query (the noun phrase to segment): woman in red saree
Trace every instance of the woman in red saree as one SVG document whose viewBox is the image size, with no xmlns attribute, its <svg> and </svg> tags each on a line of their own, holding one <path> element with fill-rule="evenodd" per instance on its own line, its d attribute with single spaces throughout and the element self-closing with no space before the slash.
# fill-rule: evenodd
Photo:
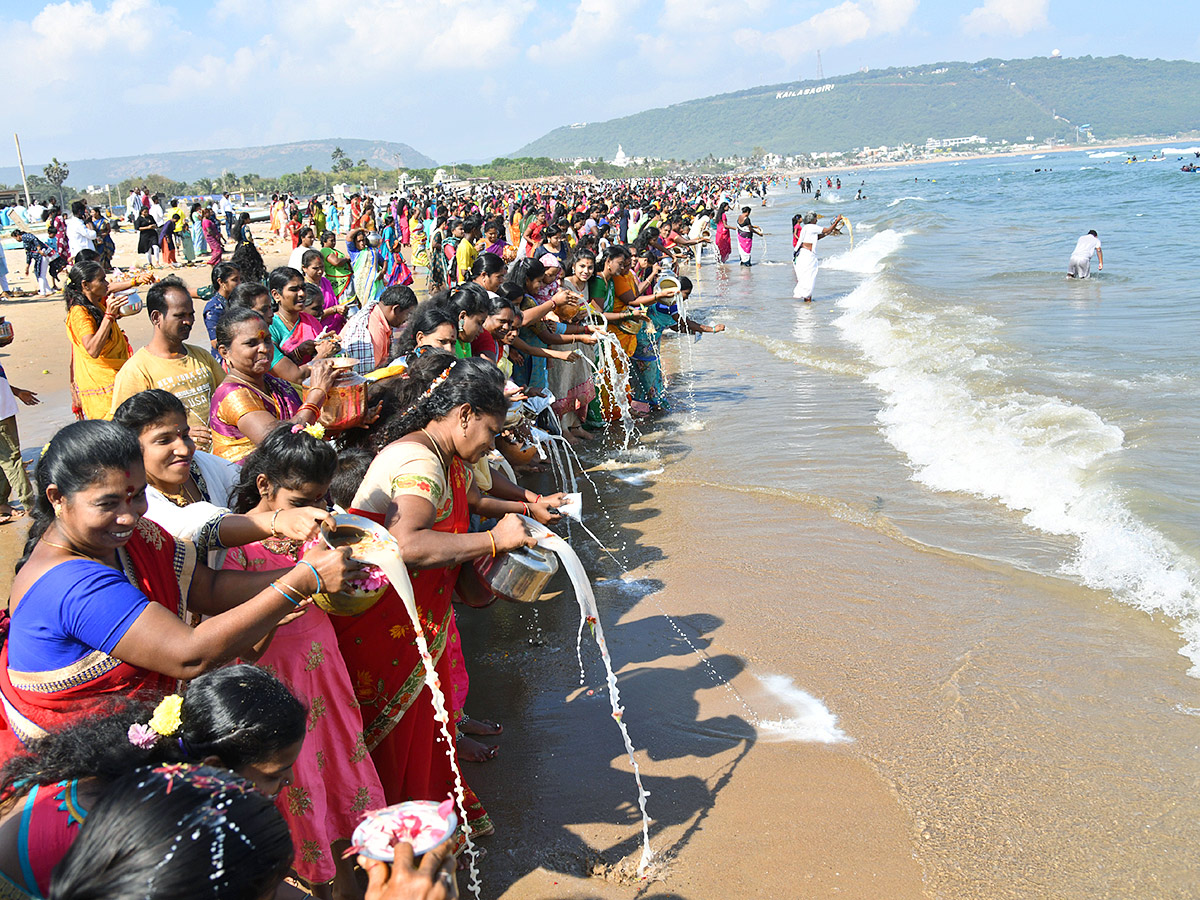
<svg viewBox="0 0 1200 900">
<path fill-rule="evenodd" d="M 7 727 L 0 735 L 0 761 L 13 755 L 21 745 L 74 721 L 114 695 L 169 693 L 177 684 L 240 656 L 253 656 L 259 643 L 321 585 L 333 590 L 355 566 L 339 551 L 313 551 L 293 569 L 266 573 L 214 572 L 198 562 L 189 544 L 179 544 L 146 518 L 146 481 L 137 438 L 126 429 L 107 421 L 84 421 L 64 427 L 50 443 L 36 467 L 37 497 L 26 551 L 13 582 L 6 639 L 0 654 L 0 704 Z M 210 617 L 193 629 L 183 621 L 190 611 Z"/>
<path fill-rule="evenodd" d="M 400 438 L 387 445 L 373 461 L 354 500 L 351 510 L 386 525 L 398 542 L 413 585 L 419 618 L 443 689 L 449 692 L 456 676 L 446 644 L 454 635 L 452 598 L 461 565 L 479 557 L 533 544 L 520 519 L 513 514 L 525 505 L 481 497 L 470 481 L 469 468 L 492 447 L 508 409 L 502 373 L 489 361 L 475 358 L 456 360 L 450 354 L 436 351 L 421 355 L 404 386 L 398 419 L 381 427 Z M 397 593 L 390 588 L 381 601 L 361 616 L 335 619 L 341 651 L 362 709 L 365 748 L 372 754 L 388 803 L 417 799 L 440 801 L 453 794 L 454 782 L 447 748 L 442 744 L 410 619 Z M 493 827 L 476 796 L 467 788 L 465 818 L 473 837 L 491 833 Z M 469 514 L 473 511 L 501 521 L 489 532 L 469 533 Z"/>
</svg>

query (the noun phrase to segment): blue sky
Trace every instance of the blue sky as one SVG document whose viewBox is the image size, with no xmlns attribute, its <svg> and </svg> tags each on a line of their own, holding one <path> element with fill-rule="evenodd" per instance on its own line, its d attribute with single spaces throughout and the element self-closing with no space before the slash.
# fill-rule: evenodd
<svg viewBox="0 0 1200 900">
<path fill-rule="evenodd" d="M 27 162 L 197 149 L 242 146 L 324 137 L 376 138 L 404 142 L 442 162 L 507 154 L 562 123 L 602 120 L 661 105 L 759 85 L 816 77 L 818 48 L 826 76 L 888 66 L 995 57 L 1114 55 L 1200 60 L 1200 6 L 1192 3 L 1131 3 L 1112 0 L 797 0 L 546 0 L 68 0 L 56 3 L 0 1 L 0 34 L 5 34 L 7 71 L 28 73 L 30 81 L 10 85 L 0 100 L 6 130 L 19 130 Z M 12 145 L 0 144 L 0 166 L 16 164 Z"/>
</svg>

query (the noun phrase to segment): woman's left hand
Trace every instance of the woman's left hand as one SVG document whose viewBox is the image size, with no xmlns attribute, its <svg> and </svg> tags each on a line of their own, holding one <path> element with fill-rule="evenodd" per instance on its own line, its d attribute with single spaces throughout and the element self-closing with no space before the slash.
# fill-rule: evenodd
<svg viewBox="0 0 1200 900">
<path fill-rule="evenodd" d="M 362 428 L 371 425 L 378 421 L 382 412 L 382 402 L 379 402 L 365 413 L 362 423 Z"/>
</svg>

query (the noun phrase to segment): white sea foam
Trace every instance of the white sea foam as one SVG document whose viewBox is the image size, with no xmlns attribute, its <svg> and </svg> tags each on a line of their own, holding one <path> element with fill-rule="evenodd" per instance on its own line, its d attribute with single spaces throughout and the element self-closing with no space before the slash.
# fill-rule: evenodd
<svg viewBox="0 0 1200 900">
<path fill-rule="evenodd" d="M 1193 146 L 1184 148 L 1166 147 L 1162 148 L 1160 152 L 1163 154 L 1192 154 L 1200 152 L 1200 146 Z"/>
<path fill-rule="evenodd" d="M 1192 674 L 1200 677 L 1200 576 L 1196 563 L 1151 526 L 1137 518 L 1097 470 L 1097 462 L 1121 450 L 1125 434 L 1091 410 L 1054 396 L 1025 391 L 1013 384 L 1016 365 L 995 335 L 998 322 L 964 308 L 923 306 L 876 275 L 836 302 L 844 311 L 834 324 L 877 370 L 867 378 L 882 391 L 885 403 L 877 418 L 888 441 L 909 459 L 916 480 L 935 490 L 963 492 L 990 499 L 1023 513 L 1025 522 L 1036 529 L 1075 538 L 1075 556 L 1064 568 L 1086 585 L 1111 592 L 1118 599 L 1148 612 L 1161 612 L 1179 620 L 1187 644 L 1182 652 L 1193 661 Z"/>
<path fill-rule="evenodd" d="M 821 261 L 821 266 L 825 268 L 860 274 L 873 274 L 881 271 L 884 259 L 899 249 L 903 242 L 903 234 L 892 229 L 886 229 L 856 244 L 854 248 L 829 257 Z M 821 242 L 821 248 L 827 247 L 830 239 Z"/>
<path fill-rule="evenodd" d="M 927 202 L 926 198 L 918 196 L 905 196 L 903 197 L 895 198 L 887 204 L 889 208 L 906 201 Z"/>
<path fill-rule="evenodd" d="M 756 725 L 762 739 L 773 741 L 789 741 L 816 742 L 829 744 L 850 742 L 854 740 L 837 726 L 837 718 L 821 700 L 796 687 L 791 678 L 781 675 L 759 675 L 759 680 L 774 699 L 787 709 L 787 714 L 773 720 L 764 716 Z"/>
<path fill-rule="evenodd" d="M 635 486 L 644 484 L 654 476 L 661 474 L 666 470 L 662 467 L 653 469 L 624 473 L 617 471 L 613 473 L 615 478 L 621 481 Z"/>
<path fill-rule="evenodd" d="M 1100 159 L 1120 157 L 1127 155 L 1125 151 L 1097 151 L 1095 152 L 1090 152 L 1087 154 L 1090 159 Z"/>
</svg>

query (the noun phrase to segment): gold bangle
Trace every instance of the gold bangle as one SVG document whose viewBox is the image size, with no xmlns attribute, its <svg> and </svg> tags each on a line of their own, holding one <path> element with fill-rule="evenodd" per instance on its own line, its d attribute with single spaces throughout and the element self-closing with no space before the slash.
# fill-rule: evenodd
<svg viewBox="0 0 1200 900">
<path fill-rule="evenodd" d="M 298 588 L 280 580 L 273 583 L 287 592 L 292 596 L 299 600 L 303 600 L 310 596 L 303 592 Z"/>
<path fill-rule="evenodd" d="M 281 510 L 275 510 L 270 524 L 271 536 L 272 539 L 277 539 L 279 536 L 276 529 L 276 521 Z"/>
<path fill-rule="evenodd" d="M 493 534 L 489 529 L 488 533 L 489 539 L 491 542 L 491 554 L 492 558 L 495 558 L 497 554 L 497 548 L 495 540 Z"/>
</svg>

